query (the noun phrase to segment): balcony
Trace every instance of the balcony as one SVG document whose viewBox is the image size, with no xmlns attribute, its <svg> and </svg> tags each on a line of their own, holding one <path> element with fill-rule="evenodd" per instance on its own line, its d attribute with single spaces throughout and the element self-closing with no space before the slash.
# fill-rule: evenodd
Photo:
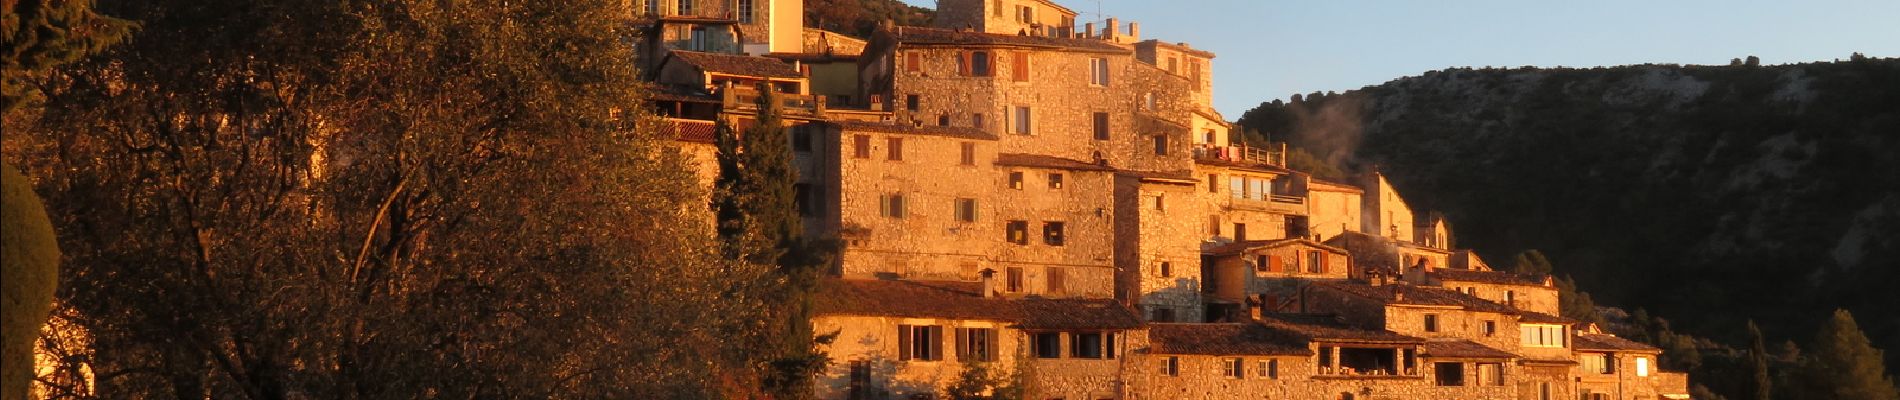
<svg viewBox="0 0 1900 400">
<path fill-rule="evenodd" d="M 1272 194 L 1263 199 L 1237 196 L 1232 198 L 1232 207 L 1234 208 L 1285 214 L 1304 215 L 1308 213 L 1304 197 L 1287 195 Z"/>
<path fill-rule="evenodd" d="M 1221 146 L 1205 144 L 1193 148 L 1193 157 L 1200 161 L 1210 161 L 1257 165 L 1266 165 L 1284 168 L 1286 151 L 1284 143 L 1274 143 L 1272 148 L 1252 147 L 1243 145 L 1229 146 Z"/>
<path fill-rule="evenodd" d="M 781 111 L 785 116 L 824 117 L 827 99 L 823 96 L 778 93 L 777 97 Z M 729 85 L 721 88 L 719 94 L 723 108 L 729 110 L 757 110 L 763 94 L 756 88 Z"/>
</svg>

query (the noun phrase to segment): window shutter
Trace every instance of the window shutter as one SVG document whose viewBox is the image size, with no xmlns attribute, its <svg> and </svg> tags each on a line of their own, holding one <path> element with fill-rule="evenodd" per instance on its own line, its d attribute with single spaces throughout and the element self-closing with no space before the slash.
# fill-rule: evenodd
<svg viewBox="0 0 1900 400">
<path fill-rule="evenodd" d="M 891 216 L 890 209 L 890 195 L 880 195 L 879 200 L 880 211 L 880 215 L 887 216 Z"/>
<path fill-rule="evenodd" d="M 941 326 L 929 326 L 930 333 L 927 337 L 930 339 L 929 360 L 934 361 L 943 360 L 942 344 L 944 337 L 942 333 L 945 327 Z"/>
<path fill-rule="evenodd" d="M 958 63 L 959 75 L 964 76 L 971 76 L 971 53 L 967 52 L 960 52 L 958 55 Z"/>
<path fill-rule="evenodd" d="M 898 325 L 898 334 L 899 360 L 908 360 L 912 358 L 912 349 L 911 345 L 912 331 L 912 326 L 908 325 Z"/>
<path fill-rule="evenodd" d="M 1270 255 L 1268 258 L 1268 272 L 1272 273 L 1283 272 L 1284 268 L 1282 257 L 1275 255 Z"/>
<path fill-rule="evenodd" d="M 1018 82 L 1027 82 L 1029 79 L 1029 54 L 1026 52 L 1015 52 L 1012 67 L 1014 80 Z"/>
<path fill-rule="evenodd" d="M 1103 333 L 1104 340 L 1103 342 L 1104 346 L 1103 353 L 1106 359 L 1113 359 L 1117 358 L 1116 349 L 1117 334 L 1112 332 Z"/>
<path fill-rule="evenodd" d="M 1330 259 L 1329 255 L 1322 251 L 1317 253 L 1319 254 L 1318 261 L 1319 259 L 1319 267 L 1320 273 L 1330 273 Z"/>
<path fill-rule="evenodd" d="M 986 352 L 983 356 L 983 361 L 996 361 L 998 349 L 998 331 L 995 329 L 984 329 L 983 333 Z"/>
<path fill-rule="evenodd" d="M 955 352 L 959 361 L 973 361 L 966 358 L 970 353 L 970 349 L 968 345 L 969 341 L 969 329 L 960 329 L 955 329 L 954 346 Z"/>
</svg>

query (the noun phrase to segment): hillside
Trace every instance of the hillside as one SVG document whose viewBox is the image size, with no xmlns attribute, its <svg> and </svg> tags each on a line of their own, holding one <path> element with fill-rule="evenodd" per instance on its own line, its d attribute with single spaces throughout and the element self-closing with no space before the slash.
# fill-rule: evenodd
<svg viewBox="0 0 1900 400">
<path fill-rule="evenodd" d="M 901 26 L 929 26 L 935 10 L 910 5 L 898 0 L 808 0 L 804 9 L 806 26 L 855 36 L 861 38 L 868 38 L 877 25 L 887 20 Z"/>
<path fill-rule="evenodd" d="M 1241 127 L 1309 151 L 1321 162 L 1350 171 L 1376 168 L 1388 175 L 1415 209 L 1442 210 L 1454 227 L 1457 246 L 1473 248 L 1497 265 L 1525 248 L 1548 253 L 1559 275 L 1571 276 L 1600 302 L 1670 318 L 1679 329 L 1737 344 L 1747 318 L 1763 322 L 1770 340 L 1802 339 L 1835 307 L 1851 309 L 1893 366 L 1900 355 L 1900 269 L 1900 60 L 1855 57 L 1851 60 L 1774 66 L 1698 66 L 1648 65 L 1584 69 L 1455 69 L 1435 71 L 1337 95 L 1318 94 L 1265 103 L 1242 116 Z"/>
</svg>

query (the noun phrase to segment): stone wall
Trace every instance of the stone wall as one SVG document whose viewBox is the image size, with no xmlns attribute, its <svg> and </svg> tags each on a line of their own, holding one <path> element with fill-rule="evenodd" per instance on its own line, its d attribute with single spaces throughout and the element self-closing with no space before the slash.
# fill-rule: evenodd
<svg viewBox="0 0 1900 400">
<path fill-rule="evenodd" d="M 998 247 L 1004 244 L 1004 216 L 999 214 L 1000 200 L 994 194 L 1003 185 L 994 166 L 996 142 L 901 133 L 842 131 L 827 137 L 839 163 L 836 191 L 837 213 L 839 235 L 846 245 L 841 264 L 844 277 L 893 277 L 974 281 L 982 268 L 1004 269 L 995 265 Z M 976 222 L 960 222 L 955 217 L 955 203 L 958 198 L 977 199 Z M 904 197 L 903 218 L 885 216 L 886 197 L 900 193 Z M 974 165 L 961 164 L 961 145 L 972 142 L 976 149 Z M 855 136 L 867 136 L 869 158 L 855 158 Z M 902 160 L 888 160 L 890 139 L 902 140 Z"/>
<path fill-rule="evenodd" d="M 941 392 L 943 387 L 954 382 L 965 366 L 964 361 L 956 359 L 953 328 L 989 328 L 998 330 L 996 361 L 985 364 L 995 373 L 1007 375 L 1029 354 L 1027 338 L 1021 331 L 1008 328 L 1009 323 L 996 321 L 975 321 L 911 318 L 851 316 L 820 316 L 813 319 L 814 332 L 820 334 L 839 333 L 833 344 L 819 346 L 834 361 L 817 377 L 815 387 L 820 399 L 844 399 L 850 393 L 852 367 L 868 368 L 870 374 L 868 383 L 863 390 L 870 398 L 905 398 L 917 394 L 933 395 Z M 945 354 L 940 361 L 899 360 L 898 324 L 925 326 L 944 326 L 942 349 Z"/>
<path fill-rule="evenodd" d="M 1021 245 L 1004 243 L 999 223 L 995 245 L 988 247 L 988 253 L 1001 265 L 1025 267 L 1031 288 L 1043 289 L 1050 270 L 1062 269 L 1066 283 L 1066 293 L 1040 293 L 1046 295 L 1076 295 L 1101 298 L 1113 297 L 1114 277 L 1113 251 L 1114 247 L 1113 210 L 1114 173 L 1106 171 L 1082 171 L 1042 168 L 998 166 L 997 188 L 1007 188 L 1010 172 L 1022 172 L 1024 176 L 1023 190 L 998 189 L 993 197 L 998 221 L 1016 220 L 1029 222 L 1029 241 Z M 1049 222 L 1062 222 L 1065 227 L 1066 242 L 1060 246 L 1046 245 L 1043 240 L 1043 225 Z M 1050 188 L 1048 181 L 1051 174 L 1063 174 L 1062 188 Z"/>
<path fill-rule="evenodd" d="M 1312 233 L 1324 239 L 1337 236 L 1347 231 L 1356 231 L 1361 228 L 1361 207 L 1363 207 L 1360 190 L 1337 188 L 1331 184 L 1316 183 L 1309 185 L 1309 194 L 1307 199 L 1309 223 Z"/>
<path fill-rule="evenodd" d="M 1361 177 L 1360 187 L 1364 189 L 1361 232 L 1400 241 L 1409 241 L 1414 238 L 1413 212 L 1382 174 L 1374 172 Z"/>
<path fill-rule="evenodd" d="M 1195 166 L 1194 178 L 1204 181 L 1197 192 L 1209 214 L 1200 218 L 1201 222 L 1195 224 L 1204 227 L 1218 219 L 1218 235 L 1210 227 L 1206 233 L 1213 235 L 1211 242 L 1224 243 L 1239 240 L 1236 224 L 1244 224 L 1246 229 L 1244 240 L 1272 240 L 1286 238 L 1286 216 L 1292 214 L 1286 210 L 1277 211 L 1267 206 L 1266 200 L 1235 199 L 1232 179 L 1237 176 L 1272 181 L 1282 174 L 1247 168 L 1235 168 L 1198 162 Z M 1211 185 L 1206 182 L 1211 177 L 1214 181 Z"/>
<path fill-rule="evenodd" d="M 1191 182 L 1152 182 L 1133 176 L 1124 176 L 1117 179 L 1117 215 L 1127 215 L 1118 220 L 1117 267 L 1124 272 L 1125 290 L 1134 290 L 1137 305 L 1145 317 L 1154 318 L 1156 310 L 1165 309 L 1172 313 L 1174 321 L 1198 322 L 1204 319 L 1201 292 L 1200 246 L 1203 236 L 1197 226 L 1179 223 L 1204 213 L 1193 193 L 1195 188 Z"/>
<path fill-rule="evenodd" d="M 1552 315 L 1561 315 L 1559 306 L 1558 291 L 1553 287 L 1462 281 L 1441 281 L 1439 285 L 1456 290 L 1463 289 L 1475 297 L 1511 306 L 1518 309 Z"/>
<path fill-rule="evenodd" d="M 1514 315 L 1423 306 L 1387 305 L 1385 315 L 1385 329 L 1405 335 L 1430 339 L 1466 339 L 1499 350 L 1515 353 L 1520 349 L 1520 330 Z M 1437 320 L 1437 332 L 1425 331 L 1425 315 L 1435 315 Z M 1493 323 L 1496 330 L 1488 335 L 1483 330 L 1487 321 Z"/>
</svg>

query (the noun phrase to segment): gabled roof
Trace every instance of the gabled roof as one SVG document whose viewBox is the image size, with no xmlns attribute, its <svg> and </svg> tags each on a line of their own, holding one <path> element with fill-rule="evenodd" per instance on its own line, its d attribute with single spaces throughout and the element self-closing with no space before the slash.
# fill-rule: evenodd
<svg viewBox="0 0 1900 400">
<path fill-rule="evenodd" d="M 1607 351 L 1616 352 L 1623 351 L 1646 352 L 1660 352 L 1661 350 L 1653 346 L 1606 334 L 1580 334 L 1575 336 L 1574 349 L 1582 351 Z"/>
<path fill-rule="evenodd" d="M 817 315 L 835 315 L 931 318 L 1009 322 L 1022 329 L 1132 329 L 1142 327 L 1142 322 L 1133 311 L 1109 299 L 1070 299 L 981 297 L 979 282 L 878 280 L 870 279 L 827 279 L 822 282 L 813 304 Z"/>
<path fill-rule="evenodd" d="M 1362 193 L 1365 191 L 1354 185 L 1336 182 L 1317 178 L 1309 178 L 1309 190 L 1318 190 L 1353 193 Z"/>
<path fill-rule="evenodd" d="M 1192 48 L 1184 43 L 1175 43 L 1163 42 L 1157 39 L 1151 39 L 1138 43 L 1138 45 L 1149 45 L 1166 48 L 1188 54 L 1205 58 L 1215 58 L 1215 54 L 1209 51 Z"/>
<path fill-rule="evenodd" d="M 1520 319 L 1520 323 L 1541 324 L 1551 324 L 1574 325 L 1581 322 L 1577 320 L 1530 311 L 1525 311 L 1519 310 Z"/>
<path fill-rule="evenodd" d="M 1290 335 L 1279 334 L 1259 323 L 1155 323 L 1149 325 L 1149 336 L 1152 343 L 1151 354 L 1191 355 L 1296 355 L 1303 356 L 1312 354 L 1306 342 Z"/>
<path fill-rule="evenodd" d="M 740 55 L 674 50 L 670 53 L 676 58 L 709 74 L 718 74 L 767 78 L 803 78 L 803 75 L 790 64 L 771 58 Z"/>
<path fill-rule="evenodd" d="M 1169 172 L 1151 171 L 1119 170 L 1116 174 L 1135 177 L 1139 179 L 1143 182 L 1182 185 L 1196 185 L 1201 182 L 1195 179 L 1191 171 L 1181 171 Z"/>
<path fill-rule="evenodd" d="M 1517 355 L 1467 340 L 1457 339 L 1453 340 L 1433 340 L 1426 343 L 1422 356 L 1441 358 L 1486 358 L 1495 359 L 1518 358 Z"/>
<path fill-rule="evenodd" d="M 997 140 L 997 136 L 975 128 L 931 125 L 922 125 L 888 122 L 879 122 L 844 120 L 836 120 L 828 123 L 849 132 L 870 132 L 921 135 L 992 141 Z"/>
<path fill-rule="evenodd" d="M 1326 250 L 1341 254 L 1347 254 L 1346 250 L 1306 239 L 1294 238 L 1284 239 L 1244 241 L 1237 241 L 1202 250 L 1204 254 L 1217 255 L 1228 255 L 1241 253 L 1252 249 L 1281 247 L 1291 245 L 1303 245 Z"/>
<path fill-rule="evenodd" d="M 1099 39 L 1064 38 L 1026 35 L 1013 35 L 935 28 L 900 26 L 892 32 L 898 42 L 907 45 L 1008 46 L 1109 53 L 1132 53 L 1129 48 Z"/>
<path fill-rule="evenodd" d="M 1374 286 L 1358 283 L 1343 283 L 1321 282 L 1314 285 L 1324 288 L 1361 297 L 1387 305 L 1453 306 L 1472 311 L 1488 312 L 1513 315 L 1528 313 L 1500 304 L 1462 293 L 1442 288 L 1397 284 Z"/>
<path fill-rule="evenodd" d="M 1440 268 L 1433 271 L 1429 275 L 1442 281 L 1473 282 L 1500 284 L 1544 287 L 1549 281 L 1549 275 L 1543 274 L 1523 274 L 1499 271 L 1484 271 Z"/>
<path fill-rule="evenodd" d="M 994 165 L 1084 171 L 1115 171 L 1110 167 L 1078 160 L 1043 155 L 1015 153 L 999 153 Z"/>
<path fill-rule="evenodd" d="M 1274 331 L 1308 341 L 1378 344 L 1424 344 L 1424 339 L 1403 335 L 1386 330 L 1372 330 L 1355 327 L 1340 321 L 1336 316 L 1327 314 L 1265 314 L 1257 322 Z"/>
</svg>

